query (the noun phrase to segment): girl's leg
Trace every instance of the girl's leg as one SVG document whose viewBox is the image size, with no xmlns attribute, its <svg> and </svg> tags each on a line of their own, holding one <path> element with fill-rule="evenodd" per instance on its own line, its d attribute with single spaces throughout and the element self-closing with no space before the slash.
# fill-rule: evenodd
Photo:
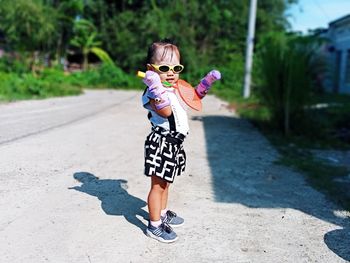
<svg viewBox="0 0 350 263">
<path fill-rule="evenodd" d="M 164 180 L 154 175 L 155 176 L 151 176 L 151 189 L 148 196 L 148 204 L 149 216 L 151 221 L 159 221 L 162 207 L 163 193 L 164 193 L 168 183 Z"/>
<path fill-rule="evenodd" d="M 166 209 L 167 205 L 168 198 L 168 194 L 170 183 L 169 184 L 167 181 L 166 186 L 162 195 L 162 197 L 161 210 L 162 210 Z"/>
</svg>

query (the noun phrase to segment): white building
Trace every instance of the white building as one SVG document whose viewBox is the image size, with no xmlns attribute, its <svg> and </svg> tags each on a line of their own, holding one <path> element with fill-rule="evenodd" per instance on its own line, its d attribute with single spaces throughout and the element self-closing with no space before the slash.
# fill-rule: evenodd
<svg viewBox="0 0 350 263">
<path fill-rule="evenodd" d="M 327 51 L 330 62 L 331 75 L 326 82 L 326 87 L 328 91 L 332 91 L 338 93 L 345 93 L 350 94 L 350 14 L 329 23 L 329 27 L 322 35 L 327 37 L 330 42 L 328 46 Z"/>
</svg>

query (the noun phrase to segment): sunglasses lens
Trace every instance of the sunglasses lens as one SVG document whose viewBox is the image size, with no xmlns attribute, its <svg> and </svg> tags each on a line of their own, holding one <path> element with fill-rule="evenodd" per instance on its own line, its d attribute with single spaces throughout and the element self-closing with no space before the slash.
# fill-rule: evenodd
<svg viewBox="0 0 350 263">
<path fill-rule="evenodd" d="M 165 65 L 163 65 L 159 67 L 159 71 L 164 72 L 168 72 L 170 70 L 169 66 Z"/>
<path fill-rule="evenodd" d="M 174 72 L 178 73 L 182 71 L 183 70 L 183 66 L 179 65 L 175 66 L 174 67 Z"/>
</svg>

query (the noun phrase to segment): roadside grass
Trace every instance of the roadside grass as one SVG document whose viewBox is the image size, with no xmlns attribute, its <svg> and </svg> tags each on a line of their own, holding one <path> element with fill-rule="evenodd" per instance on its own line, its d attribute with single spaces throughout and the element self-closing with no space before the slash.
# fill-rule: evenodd
<svg viewBox="0 0 350 263">
<path fill-rule="evenodd" d="M 81 87 L 73 85 L 67 82 L 63 81 L 62 76 L 57 74 L 56 79 L 45 79 L 45 77 L 37 77 L 30 73 L 24 73 L 20 74 L 14 73 L 8 73 L 0 72 L 0 101 L 11 101 L 29 99 L 40 99 L 57 96 L 68 96 L 80 94 L 82 90 Z"/>
<path fill-rule="evenodd" d="M 0 71 L 0 102 L 2 102 L 29 99 L 41 99 L 50 97 L 78 95 L 81 94 L 83 89 L 143 89 L 140 80 L 134 76 L 127 74 L 117 67 L 109 65 L 103 65 L 97 68 L 82 72 L 66 73 L 61 68 L 46 68 L 43 70 L 34 74 L 31 72 L 8 72 Z"/>
<path fill-rule="evenodd" d="M 248 119 L 257 127 L 274 146 L 277 149 L 281 156 L 277 163 L 282 164 L 302 172 L 309 183 L 316 189 L 326 194 L 332 200 L 340 205 L 349 212 L 350 210 L 350 199 L 349 184 L 341 183 L 342 179 L 347 179 L 350 174 L 350 168 L 342 166 L 335 166 L 323 160 L 316 158 L 311 151 L 316 149 L 323 150 L 350 150 L 350 137 L 346 138 L 348 132 L 350 132 L 350 96 L 342 95 L 326 94 L 313 97 L 312 105 L 319 105 L 306 110 L 308 117 L 306 123 L 302 123 L 297 132 L 289 136 L 285 136 L 280 132 L 273 128 L 269 122 L 269 112 L 255 97 L 246 100 L 229 97 L 230 107 L 233 107 L 241 117 Z"/>
</svg>

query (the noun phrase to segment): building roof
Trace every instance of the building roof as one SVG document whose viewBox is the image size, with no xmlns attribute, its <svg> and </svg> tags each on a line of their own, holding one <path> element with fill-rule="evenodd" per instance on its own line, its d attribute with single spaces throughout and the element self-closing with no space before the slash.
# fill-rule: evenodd
<svg viewBox="0 0 350 263">
<path fill-rule="evenodd" d="M 329 27 L 334 26 L 339 23 L 343 22 L 348 21 L 350 22 L 350 14 L 346 15 L 335 20 L 330 22 L 329 25 Z"/>
</svg>

